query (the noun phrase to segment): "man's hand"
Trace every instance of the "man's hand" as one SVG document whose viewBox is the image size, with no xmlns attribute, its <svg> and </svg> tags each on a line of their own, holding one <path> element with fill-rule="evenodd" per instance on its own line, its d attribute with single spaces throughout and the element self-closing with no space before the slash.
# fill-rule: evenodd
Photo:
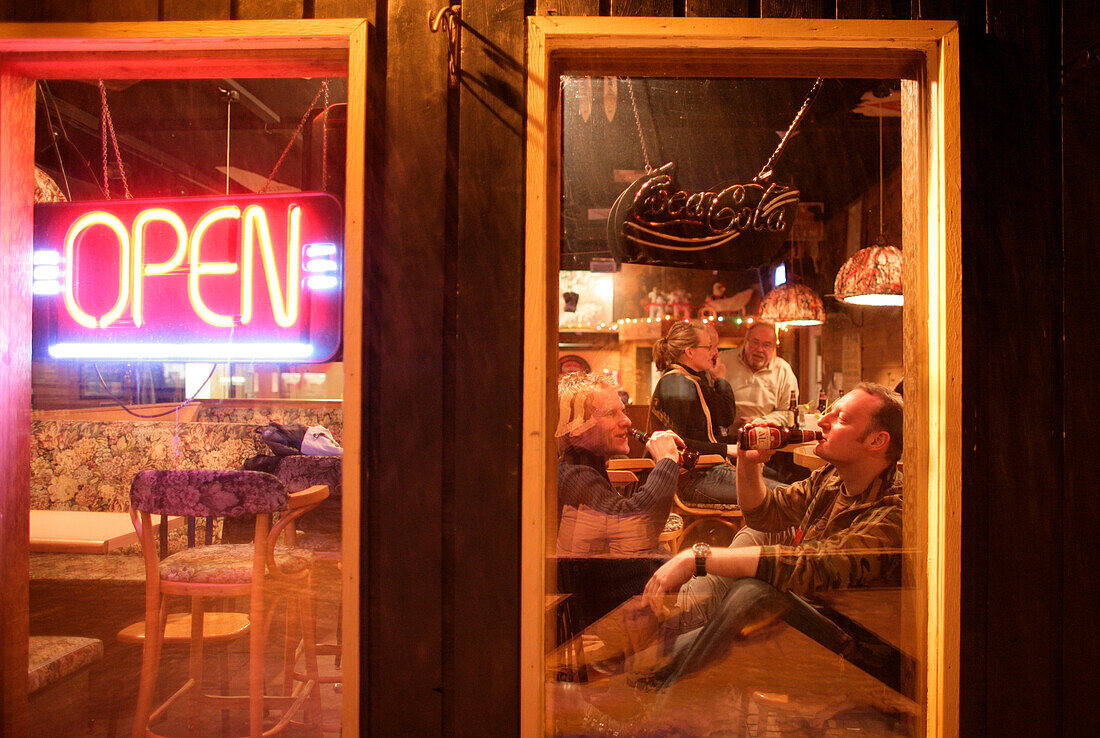
<svg viewBox="0 0 1100 738">
<path fill-rule="evenodd" d="M 691 578 L 695 567 L 695 560 L 693 552 L 689 549 L 685 549 L 664 563 L 652 576 L 646 585 L 643 594 L 646 603 L 659 619 L 663 619 L 669 610 L 665 601 L 666 596 L 677 593 L 681 586 Z"/>
<path fill-rule="evenodd" d="M 646 445 L 647 450 L 655 462 L 667 458 L 679 462 L 680 449 L 686 447 L 683 441 L 675 432 L 668 430 L 654 432 Z"/>
<path fill-rule="evenodd" d="M 738 454 L 738 463 L 746 463 L 754 465 L 762 465 L 767 463 L 775 453 L 776 449 L 761 450 L 745 449 L 739 449 Z M 767 422 L 762 418 L 755 418 L 745 423 L 742 428 L 746 430 L 753 427 L 777 427 Z"/>
</svg>

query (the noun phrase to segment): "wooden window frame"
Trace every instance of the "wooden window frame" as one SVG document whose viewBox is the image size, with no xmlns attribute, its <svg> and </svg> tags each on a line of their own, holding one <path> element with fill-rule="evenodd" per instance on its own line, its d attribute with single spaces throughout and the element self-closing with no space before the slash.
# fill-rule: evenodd
<svg viewBox="0 0 1100 738">
<path fill-rule="evenodd" d="M 925 736 L 958 735 L 959 699 L 961 432 L 961 262 L 958 31 L 955 22 L 770 19 L 554 17 L 528 18 L 526 273 L 521 616 L 521 721 L 524 736 L 545 733 L 544 664 L 547 523 L 557 511 L 550 504 L 556 484 L 556 353 L 558 264 L 560 259 L 561 141 L 560 79 L 565 75 L 901 78 L 902 82 L 902 159 L 906 302 L 903 319 L 906 398 L 905 421 L 905 533 L 907 549 L 919 553 L 908 558 L 904 631 L 913 635 L 906 648 L 923 656 L 924 671 L 917 676 L 916 694 L 923 696 Z"/>
<path fill-rule="evenodd" d="M 37 79 L 149 79 L 347 77 L 348 105 L 345 206 L 345 284 L 357 287 L 345 290 L 343 320 L 345 464 L 343 470 L 343 727 L 345 735 L 359 734 L 359 547 L 362 379 L 363 246 L 366 119 L 367 21 L 360 19 L 325 20 L 115 23 L 85 24 L 0 24 L 0 271 L 0 335 L 4 365 L 0 371 L 0 422 L 8 434 L 0 452 L 0 477 L 7 481 L 0 494 L 0 651 L 0 735 L 28 735 L 27 702 L 28 568 L 30 455 L 31 343 L 30 327 L 35 83 Z"/>
</svg>

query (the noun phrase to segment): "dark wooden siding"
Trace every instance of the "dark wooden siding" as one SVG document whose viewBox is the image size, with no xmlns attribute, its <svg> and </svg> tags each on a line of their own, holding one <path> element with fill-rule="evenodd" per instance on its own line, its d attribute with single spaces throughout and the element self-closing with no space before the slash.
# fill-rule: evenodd
<svg viewBox="0 0 1100 738">
<path fill-rule="evenodd" d="M 1100 177 L 1100 150 L 1095 139 L 1100 122 L 1100 88 L 1095 84 L 1100 70 L 1100 13 L 1095 3 L 1088 0 L 1068 0 L 1062 4 L 1062 60 L 1065 75 L 1060 89 L 1062 150 L 1062 198 L 1064 299 L 1062 358 L 1064 375 L 1063 413 L 1065 469 L 1062 481 L 1062 562 L 1062 669 L 1061 714 L 1063 735 L 1085 735 L 1095 729 L 1089 706 L 1097 690 L 1100 641 L 1095 635 L 1095 608 L 1100 599 L 1100 548 L 1092 543 L 1100 518 L 1100 496 L 1096 492 L 1096 467 L 1093 452 L 1091 415 L 1096 394 L 1095 384 L 1100 324 L 1092 314 L 1096 301 L 1097 276 L 1100 272 Z"/>
<path fill-rule="evenodd" d="M 365 444 L 369 474 L 363 517 L 363 727 L 375 734 L 515 734 L 518 730 L 518 553 L 523 237 L 523 58 L 525 13 L 723 16 L 955 19 L 961 23 L 964 265 L 964 429 L 962 733 L 966 735 L 1084 735 L 1099 654 L 1086 612 L 1097 599 L 1096 508 L 1088 441 L 1098 322 L 1091 317 L 1097 258 L 1096 62 L 1076 55 L 1097 40 L 1096 10 L 1087 0 L 1066 0 L 1064 24 L 1057 8 L 1019 0 L 602 0 L 543 0 L 527 3 L 469 0 L 464 4 L 463 83 L 459 92 L 447 91 L 443 37 L 427 33 L 426 16 L 444 3 L 374 3 L 351 0 L 45 0 L 29 3 L 7 0 L 1 6 L 5 19 L 58 21 L 363 16 L 371 19 L 372 187 L 368 209 Z M 1059 81 L 1060 64 L 1074 60 L 1064 84 Z"/>
</svg>

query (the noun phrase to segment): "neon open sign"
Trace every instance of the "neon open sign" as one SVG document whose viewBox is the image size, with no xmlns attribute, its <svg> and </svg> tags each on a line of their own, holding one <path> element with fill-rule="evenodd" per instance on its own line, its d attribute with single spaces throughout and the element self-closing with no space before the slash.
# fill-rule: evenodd
<svg viewBox="0 0 1100 738">
<path fill-rule="evenodd" d="M 47 325 L 46 349 L 53 358 L 138 361 L 187 361 L 324 362 L 332 357 L 340 347 L 343 273 L 342 210 L 335 198 L 321 192 L 268 195 L 46 204 L 35 206 L 34 292 L 38 326 Z"/>
</svg>

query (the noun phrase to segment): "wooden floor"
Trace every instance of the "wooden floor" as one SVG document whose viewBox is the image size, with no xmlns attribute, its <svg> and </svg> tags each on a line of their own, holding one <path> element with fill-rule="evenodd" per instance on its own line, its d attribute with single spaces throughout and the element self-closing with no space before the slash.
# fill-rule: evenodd
<svg viewBox="0 0 1100 738">
<path fill-rule="evenodd" d="M 91 670 L 87 716 L 73 713 L 65 723 L 71 727 L 66 736 L 123 737 L 130 735 L 140 671 L 141 647 L 116 642 L 116 631 L 143 618 L 142 582 L 91 583 L 36 582 L 32 583 L 31 626 L 33 634 L 77 634 L 100 638 L 104 643 L 104 659 Z M 315 567 L 318 640 L 323 643 L 334 643 L 339 611 L 340 577 L 335 565 L 320 563 Z M 174 691 L 186 677 L 187 663 L 186 647 L 167 652 L 162 662 L 158 701 Z M 281 694 L 282 645 L 280 636 L 284 622 L 281 606 L 272 625 L 267 654 L 267 676 L 271 694 Z M 228 658 L 230 691 L 236 694 L 247 693 L 247 637 L 229 647 Z M 339 726 L 342 695 L 330 684 L 320 686 L 324 722 L 330 727 Z M 186 702 L 181 700 L 157 726 L 158 731 L 170 735 L 186 735 Z M 205 715 L 198 736 L 217 736 L 222 734 L 221 712 Z M 229 712 L 229 735 L 247 735 L 247 714 L 244 710 Z M 206 653 L 206 678 L 217 679 L 218 663 L 215 653 Z M 321 674 L 333 673 L 333 656 L 319 658 Z M 283 735 L 304 735 L 304 731 L 291 726 Z M 240 602 L 240 611 L 247 611 L 247 602 Z"/>
</svg>

